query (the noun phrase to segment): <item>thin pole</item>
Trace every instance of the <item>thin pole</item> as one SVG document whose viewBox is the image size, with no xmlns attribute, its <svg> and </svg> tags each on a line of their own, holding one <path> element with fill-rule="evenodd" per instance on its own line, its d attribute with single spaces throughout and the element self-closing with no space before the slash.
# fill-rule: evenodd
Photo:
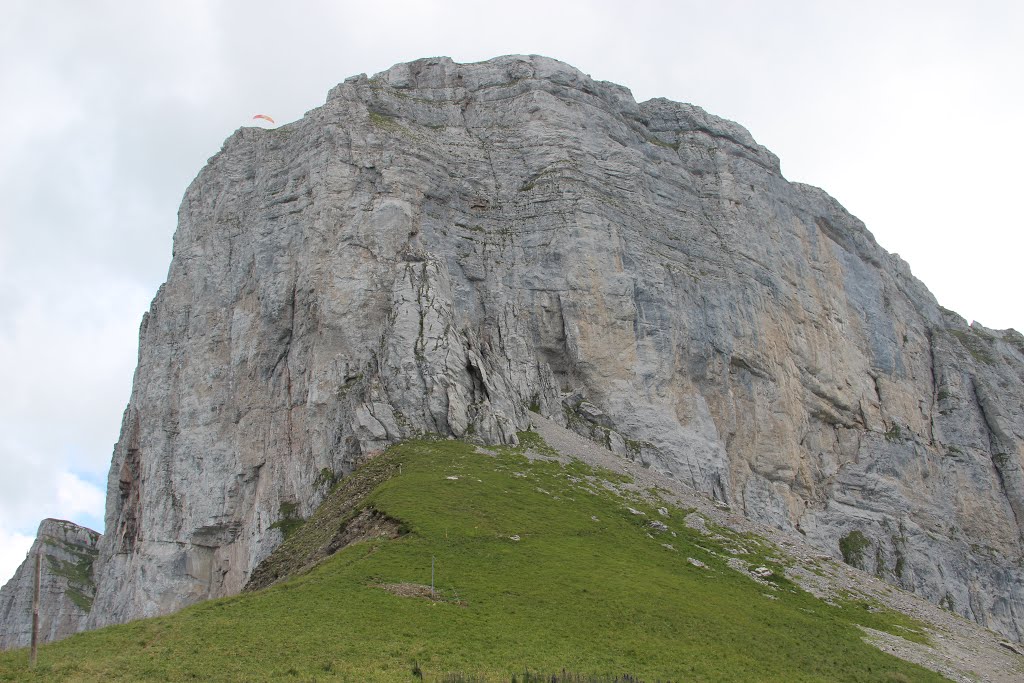
<svg viewBox="0 0 1024 683">
<path fill-rule="evenodd" d="M 38 548 L 36 555 L 33 600 L 33 615 L 31 639 L 30 662 L 30 668 L 34 668 L 37 660 L 37 654 L 39 623 L 39 615 L 41 572 L 41 568 L 42 548 Z"/>
<path fill-rule="evenodd" d="M 432 555 L 431 574 L 431 597 L 434 598 L 434 569 L 435 559 Z"/>
</svg>

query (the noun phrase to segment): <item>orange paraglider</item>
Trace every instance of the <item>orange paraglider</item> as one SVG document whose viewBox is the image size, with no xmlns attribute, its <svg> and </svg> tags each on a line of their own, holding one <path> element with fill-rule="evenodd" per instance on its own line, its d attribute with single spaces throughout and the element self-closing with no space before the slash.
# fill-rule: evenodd
<svg viewBox="0 0 1024 683">
<path fill-rule="evenodd" d="M 276 124 L 273 118 L 267 115 L 263 114 L 258 114 L 253 116 L 254 120 L 258 119 L 262 119 L 267 121 L 272 124 Z"/>
</svg>

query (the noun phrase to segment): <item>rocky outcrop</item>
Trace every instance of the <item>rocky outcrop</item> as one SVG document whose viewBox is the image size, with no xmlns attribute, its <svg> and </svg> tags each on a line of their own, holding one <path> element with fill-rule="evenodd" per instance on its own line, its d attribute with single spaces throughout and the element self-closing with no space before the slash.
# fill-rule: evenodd
<svg viewBox="0 0 1024 683">
<path fill-rule="evenodd" d="M 47 519 L 40 524 L 37 536 L 25 560 L 11 579 L 0 590 L 0 650 L 28 646 L 31 641 L 33 614 L 33 598 L 37 556 L 41 554 L 40 579 L 39 639 L 43 642 L 57 640 L 82 630 L 92 606 L 95 592 L 93 568 L 100 536 L 97 532 L 63 520 Z"/>
<path fill-rule="evenodd" d="M 821 190 L 785 180 L 775 157 L 739 126 L 690 105 L 659 99 L 637 104 L 627 90 L 543 57 L 510 56 L 464 66 L 440 57 L 399 65 L 377 76 L 349 78 L 300 121 L 272 130 L 239 129 L 191 184 L 181 206 L 170 273 L 141 326 L 138 370 L 113 459 L 92 626 L 166 612 L 197 600 L 237 592 L 282 538 L 282 529 L 309 515 L 332 480 L 384 445 L 425 431 L 495 443 L 513 441 L 532 410 L 557 419 L 621 454 L 675 477 L 764 522 L 802 533 L 818 547 L 1016 639 L 1024 635 L 1023 509 L 1024 341 L 1018 333 L 989 331 L 943 310 L 902 260 L 880 248 L 863 225 Z"/>
</svg>

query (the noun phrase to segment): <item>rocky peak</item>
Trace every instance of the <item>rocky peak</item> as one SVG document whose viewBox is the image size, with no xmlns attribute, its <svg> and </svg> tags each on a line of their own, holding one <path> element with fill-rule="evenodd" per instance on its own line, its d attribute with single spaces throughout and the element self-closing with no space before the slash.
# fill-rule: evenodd
<svg viewBox="0 0 1024 683">
<path fill-rule="evenodd" d="M 602 102 L 611 110 L 617 112 L 637 112 L 637 106 L 629 90 L 617 84 L 594 80 L 574 67 L 554 59 L 535 55 L 508 55 L 477 63 L 459 64 L 447 57 L 427 58 L 396 65 L 367 79 L 365 74 L 349 78 L 329 93 L 328 100 L 341 96 L 347 86 L 369 83 L 385 86 L 400 91 L 415 91 L 415 97 L 426 100 L 444 101 L 466 97 L 485 91 L 504 94 L 494 89 L 512 86 L 525 90 L 540 89 L 563 95 L 576 91 L 570 97 L 588 96 Z"/>
<path fill-rule="evenodd" d="M 82 630 L 93 602 L 95 587 L 92 571 L 100 536 L 97 532 L 64 520 L 46 519 L 40 524 L 36 538 L 25 560 L 14 575 L 0 591 L 0 650 L 30 645 L 33 613 L 33 597 L 37 555 L 42 555 L 40 590 L 40 638 L 44 642 L 60 639 Z"/>
</svg>

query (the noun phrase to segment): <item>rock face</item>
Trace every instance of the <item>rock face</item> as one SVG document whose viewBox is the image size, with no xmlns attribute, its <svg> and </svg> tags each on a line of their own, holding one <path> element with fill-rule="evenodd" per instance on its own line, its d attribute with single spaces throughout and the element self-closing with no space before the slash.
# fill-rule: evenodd
<svg viewBox="0 0 1024 683">
<path fill-rule="evenodd" d="M 822 549 L 1018 640 L 1024 635 L 1024 451 L 1024 336 L 972 326 L 940 307 L 903 261 L 881 249 L 861 223 L 821 190 L 785 180 L 776 157 L 740 127 L 691 105 L 656 99 L 637 104 L 627 89 L 591 78 L 551 58 L 507 56 L 474 65 L 431 58 L 348 79 L 300 121 L 272 130 L 240 129 L 205 167 L 183 197 L 169 275 L 141 326 L 139 365 L 111 468 L 92 627 L 167 612 L 198 600 L 238 592 L 258 563 L 281 542 L 281 530 L 309 515 L 334 478 L 393 441 L 427 432 L 491 442 L 513 442 L 531 410 L 553 417 L 619 453 L 674 476 L 759 520 L 800 532 Z"/>
<path fill-rule="evenodd" d="M 92 606 L 95 590 L 93 567 L 100 535 L 94 531 L 63 520 L 46 519 L 40 525 L 36 539 L 25 560 L 14 575 L 0 591 L 0 649 L 30 646 L 32 629 L 34 586 L 37 554 L 42 553 L 40 592 L 40 618 L 39 635 L 42 642 L 57 640 L 82 630 Z"/>
</svg>

